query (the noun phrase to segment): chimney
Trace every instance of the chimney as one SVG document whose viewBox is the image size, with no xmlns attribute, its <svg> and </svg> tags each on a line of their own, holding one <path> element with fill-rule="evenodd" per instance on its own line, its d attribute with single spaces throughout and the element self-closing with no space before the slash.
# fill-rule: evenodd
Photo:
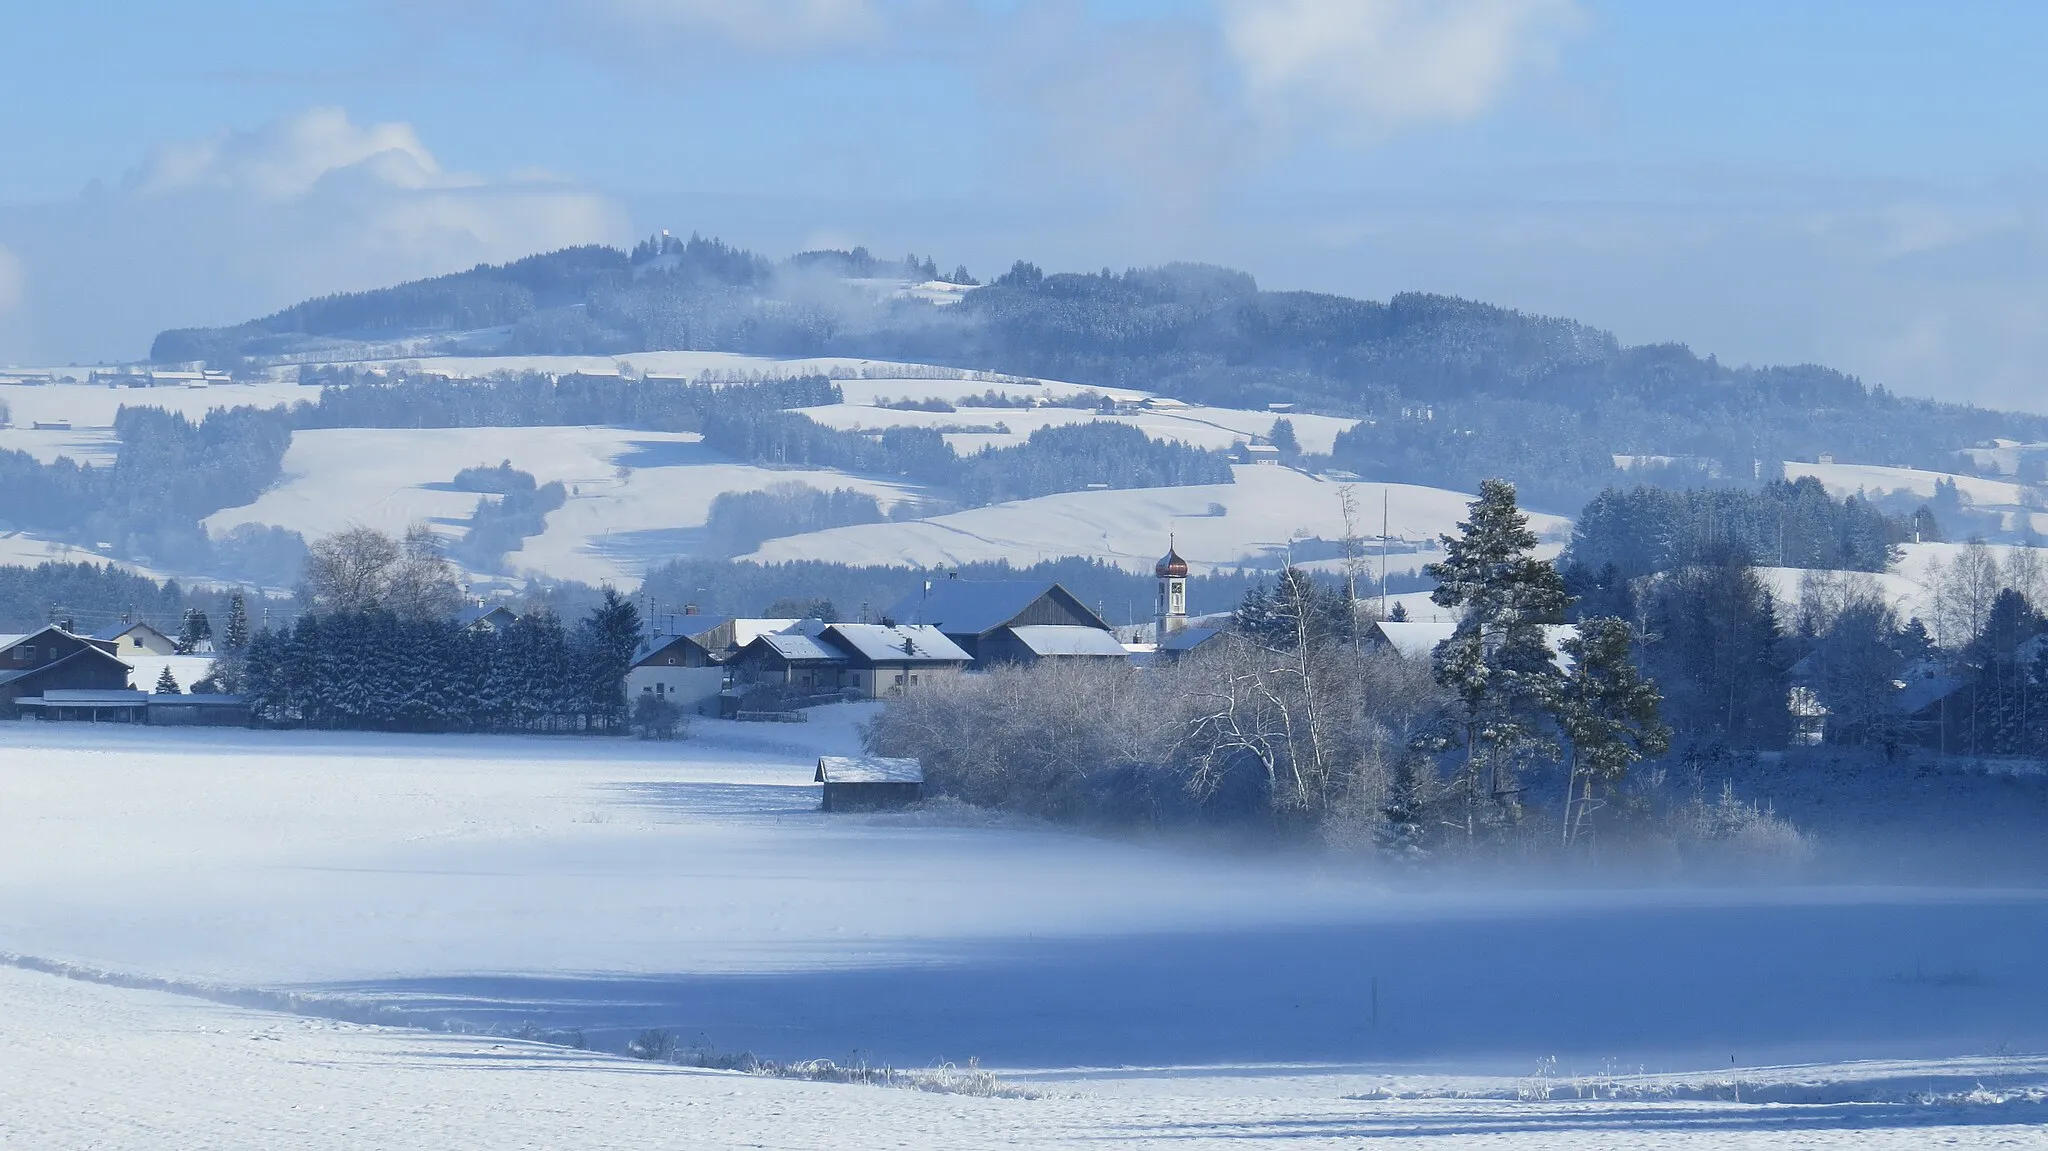
<svg viewBox="0 0 2048 1151">
<path fill-rule="evenodd" d="M 75 632 L 75 621 L 71 618 L 63 618 L 58 621 L 58 626 L 60 630 L 69 633 Z"/>
</svg>

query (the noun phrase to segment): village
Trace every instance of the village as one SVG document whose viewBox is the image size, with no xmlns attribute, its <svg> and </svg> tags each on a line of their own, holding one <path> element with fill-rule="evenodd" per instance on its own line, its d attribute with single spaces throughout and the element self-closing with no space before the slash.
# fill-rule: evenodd
<svg viewBox="0 0 2048 1151">
<path fill-rule="evenodd" d="M 943 677 L 1042 663 L 1124 664 L 1140 669 L 1179 660 L 1230 635 L 1231 613 L 1191 617 L 1188 610 L 1189 563 L 1171 548 L 1155 565 L 1157 595 L 1152 623 L 1118 629 L 1056 581 L 972 580 L 938 574 L 868 621 L 836 622 L 814 618 L 709 617 L 687 604 L 682 612 L 647 615 L 623 684 L 628 707 L 646 711 L 643 701 L 655 701 L 683 717 L 748 721 L 802 721 L 804 706 L 901 697 Z M 126 619 L 86 634 L 64 618 L 33 632 L 0 636 L 0 719 L 138 723 L 161 725 L 246 725 L 252 713 L 242 695 L 211 690 L 215 642 L 178 638 L 146 621 Z M 1423 659 L 1455 629 L 1451 623 L 1396 620 L 1371 620 L 1360 638 L 1367 644 Z M 464 606 L 451 621 L 466 631 L 500 634 L 519 619 L 512 608 L 479 602 Z"/>
</svg>

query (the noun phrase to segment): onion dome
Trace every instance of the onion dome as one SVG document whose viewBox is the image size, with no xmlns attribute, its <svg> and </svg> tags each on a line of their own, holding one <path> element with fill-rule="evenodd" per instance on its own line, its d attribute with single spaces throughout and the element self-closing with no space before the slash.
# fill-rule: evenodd
<svg viewBox="0 0 2048 1151">
<path fill-rule="evenodd" d="M 1155 568 L 1155 575 L 1160 578 L 1186 578 L 1189 573 L 1189 566 L 1186 560 L 1178 555 L 1177 551 L 1170 545 L 1168 553 L 1157 561 Z"/>
</svg>

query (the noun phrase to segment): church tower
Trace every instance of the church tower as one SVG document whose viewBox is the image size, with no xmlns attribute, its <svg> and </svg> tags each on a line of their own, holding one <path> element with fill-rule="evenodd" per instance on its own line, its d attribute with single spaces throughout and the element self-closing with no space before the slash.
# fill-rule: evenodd
<svg viewBox="0 0 2048 1151">
<path fill-rule="evenodd" d="M 1158 594 L 1156 610 L 1157 640 L 1162 643 L 1171 635 L 1183 629 L 1187 623 L 1187 600 L 1186 595 L 1189 566 L 1174 548 L 1170 537 L 1169 552 L 1155 564 L 1155 572 L 1158 582 Z"/>
</svg>

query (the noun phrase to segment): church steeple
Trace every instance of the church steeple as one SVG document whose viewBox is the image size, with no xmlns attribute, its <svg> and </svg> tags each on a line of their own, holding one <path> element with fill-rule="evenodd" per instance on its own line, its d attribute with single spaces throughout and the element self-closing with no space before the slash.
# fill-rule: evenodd
<svg viewBox="0 0 2048 1151">
<path fill-rule="evenodd" d="M 1171 635 L 1185 627 L 1187 622 L 1187 608 L 1186 587 L 1189 570 L 1187 561 L 1179 556 L 1170 535 L 1168 552 L 1155 563 L 1155 575 L 1158 580 L 1158 595 L 1156 609 L 1157 639 L 1162 642 Z"/>
</svg>

